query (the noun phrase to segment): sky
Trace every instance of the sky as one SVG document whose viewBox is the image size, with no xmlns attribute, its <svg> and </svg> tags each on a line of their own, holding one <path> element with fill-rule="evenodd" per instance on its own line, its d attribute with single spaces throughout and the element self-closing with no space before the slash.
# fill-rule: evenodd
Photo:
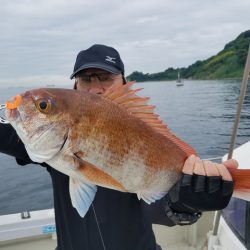
<svg viewBox="0 0 250 250">
<path fill-rule="evenodd" d="M 198 60 L 203 60 L 216 54 L 224 48 L 225 44 L 235 39 L 240 33 L 250 29 L 250 0 L 211 0 L 207 1 L 195 0 L 80 0 L 14 0 L 8 1 L 0 0 L 0 87 L 7 86 L 13 86 L 59 84 L 73 84 L 69 77 L 72 72 L 76 56 L 78 52 L 87 48 L 94 44 L 103 44 L 112 46 L 118 50 L 125 64 L 125 74 L 127 75 L 135 71 L 140 71 L 144 73 L 151 73 L 163 71 L 170 67 L 186 67 Z"/>
</svg>

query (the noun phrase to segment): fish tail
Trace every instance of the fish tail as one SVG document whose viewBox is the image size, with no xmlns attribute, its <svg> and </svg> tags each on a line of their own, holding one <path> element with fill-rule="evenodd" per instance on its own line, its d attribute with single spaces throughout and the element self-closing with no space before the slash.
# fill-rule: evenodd
<svg viewBox="0 0 250 250">
<path fill-rule="evenodd" d="M 249 201 L 250 201 L 250 169 L 228 169 L 234 181 L 234 190 L 233 197 L 243 199 Z"/>
<path fill-rule="evenodd" d="M 250 169 L 229 169 L 230 174 L 231 174 L 234 181 L 234 189 L 237 190 L 245 189 L 249 189 L 250 192 Z"/>
</svg>

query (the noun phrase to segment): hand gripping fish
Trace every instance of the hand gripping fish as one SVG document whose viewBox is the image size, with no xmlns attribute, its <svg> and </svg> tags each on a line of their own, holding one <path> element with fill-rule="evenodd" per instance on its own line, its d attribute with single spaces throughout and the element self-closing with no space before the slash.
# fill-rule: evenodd
<svg viewBox="0 0 250 250">
<path fill-rule="evenodd" d="M 72 204 L 83 218 L 96 195 L 97 185 L 125 192 L 135 193 L 141 199 L 150 204 L 156 200 L 162 198 L 175 183 L 179 180 L 185 160 L 192 154 L 197 155 L 192 147 L 174 135 L 153 111 L 154 107 L 147 104 L 148 98 L 138 97 L 137 92 L 141 89 L 132 89 L 133 82 L 122 86 L 118 85 L 111 86 L 102 96 L 83 91 L 64 89 L 37 89 L 28 91 L 15 97 L 15 101 L 6 103 L 6 114 L 7 118 L 23 142 L 30 157 L 34 162 L 45 162 L 54 168 L 70 177 L 69 190 Z M 236 191 L 250 189 L 250 170 L 235 170 L 229 170 L 233 177 Z"/>
</svg>

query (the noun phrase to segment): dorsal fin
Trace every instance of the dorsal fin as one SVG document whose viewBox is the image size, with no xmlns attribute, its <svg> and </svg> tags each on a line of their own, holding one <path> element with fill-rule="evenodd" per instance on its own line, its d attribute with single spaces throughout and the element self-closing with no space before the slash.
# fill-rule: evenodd
<svg viewBox="0 0 250 250">
<path fill-rule="evenodd" d="M 115 84 L 108 88 L 106 92 L 103 94 L 104 98 L 108 99 L 123 107 L 131 114 L 139 118 L 150 126 L 156 131 L 160 133 L 176 144 L 189 155 L 192 154 L 197 155 L 194 149 L 189 145 L 180 139 L 172 132 L 170 130 L 167 126 L 163 121 L 159 119 L 159 115 L 154 113 L 155 106 L 148 105 L 149 97 L 140 97 L 135 94 L 143 88 L 135 89 L 131 89 L 135 82 L 130 82 L 124 85 Z"/>
</svg>

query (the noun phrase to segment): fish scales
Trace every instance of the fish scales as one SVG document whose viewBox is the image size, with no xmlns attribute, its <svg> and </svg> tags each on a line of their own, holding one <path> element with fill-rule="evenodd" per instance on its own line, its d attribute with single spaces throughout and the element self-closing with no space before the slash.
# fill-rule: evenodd
<svg viewBox="0 0 250 250">
<path fill-rule="evenodd" d="M 81 215 L 84 215 L 95 195 L 96 189 L 95 184 L 125 192 L 136 193 L 138 197 L 149 203 L 162 197 L 178 179 L 182 168 L 185 161 L 190 154 L 195 152 L 191 147 L 177 138 L 153 112 L 153 106 L 147 105 L 148 98 L 141 98 L 135 94 L 138 90 L 131 90 L 132 83 L 127 86 L 110 88 L 104 96 L 92 94 L 88 92 L 65 89 L 40 89 L 32 90 L 20 95 L 18 107 L 6 111 L 8 119 L 24 143 L 28 153 L 33 161 L 47 162 L 50 166 L 70 176 L 70 192 L 73 205 Z M 78 201 L 80 196 L 86 198 L 82 206 Z"/>
<path fill-rule="evenodd" d="M 180 172 L 187 155 L 182 150 L 171 141 L 168 141 L 164 136 L 136 117 L 129 113 L 124 109 L 118 105 L 114 105 L 111 101 L 105 99 L 100 96 L 90 96 L 86 93 L 81 102 L 81 116 L 83 121 L 75 124 L 78 128 L 73 125 L 74 137 L 77 141 L 72 138 L 72 143 L 76 145 L 81 145 L 80 148 L 85 152 L 86 160 L 98 166 L 103 170 L 107 171 L 110 175 L 114 176 L 121 182 L 128 178 L 132 179 L 135 177 L 133 169 L 135 169 L 139 158 L 143 160 L 139 163 L 145 168 L 144 173 L 145 183 L 140 182 L 141 185 L 149 186 L 150 181 L 155 172 L 169 168 L 169 172 L 174 167 L 174 172 L 177 166 Z M 125 173 L 121 169 L 126 167 L 127 160 L 132 164 L 131 175 L 126 171 L 125 179 L 122 175 Z M 130 187 L 125 185 L 128 190 L 135 190 L 137 187 Z M 96 155 L 94 159 L 87 155 Z M 146 187 L 138 186 L 137 188 L 142 189 Z"/>
</svg>

